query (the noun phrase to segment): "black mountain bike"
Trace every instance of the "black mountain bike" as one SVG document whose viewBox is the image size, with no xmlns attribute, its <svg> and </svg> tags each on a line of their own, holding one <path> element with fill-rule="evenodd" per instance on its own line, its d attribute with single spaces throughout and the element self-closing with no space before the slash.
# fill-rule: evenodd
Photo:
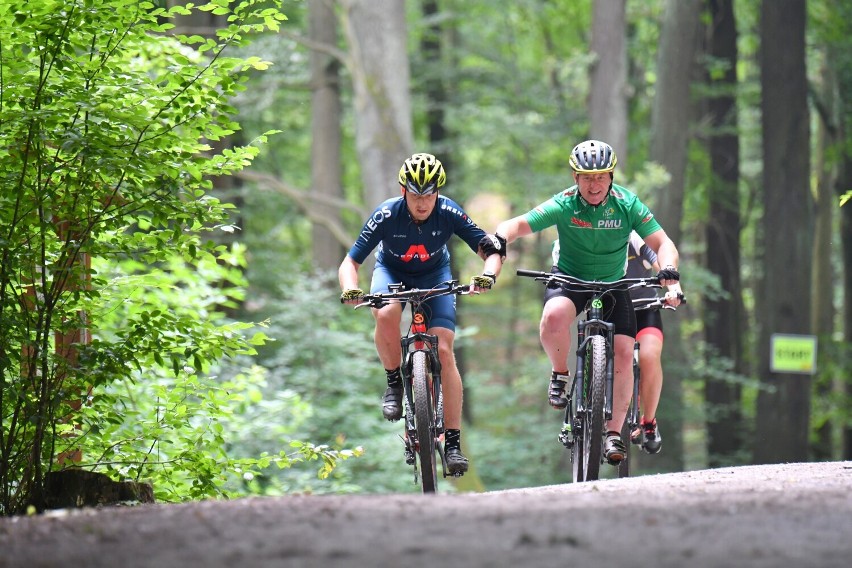
<svg viewBox="0 0 852 568">
<path fill-rule="evenodd" d="M 639 401 L 639 387 L 641 378 L 639 364 L 639 343 L 635 341 L 633 356 L 633 374 L 634 378 L 632 400 L 621 433 L 623 440 L 629 440 L 631 433 L 640 425 Z M 666 303 L 663 297 L 637 298 L 632 300 L 635 311 L 664 309 L 676 312 L 677 308 Z M 626 454 L 618 466 L 618 477 L 629 477 L 631 444 L 626 444 Z M 678 294 L 680 300 L 684 305 L 687 301 L 683 294 Z"/>
<path fill-rule="evenodd" d="M 533 278 L 547 285 L 556 284 L 572 291 L 592 291 L 592 298 L 580 312 L 585 314 L 585 319 L 579 319 L 577 325 L 577 361 L 576 370 L 568 394 L 569 400 L 559 437 L 560 442 L 571 452 L 573 482 L 593 481 L 599 479 L 600 465 L 604 462 L 603 443 L 606 422 L 612 419 L 614 371 L 614 324 L 603 320 L 603 297 L 614 290 L 627 290 L 637 287 L 661 288 L 657 276 L 641 278 L 626 278 L 612 282 L 588 281 L 560 274 L 519 269 L 517 275 Z M 626 421 L 632 430 L 638 423 L 638 355 L 634 346 L 634 394 L 628 410 Z"/>
<path fill-rule="evenodd" d="M 436 451 L 440 456 L 444 478 L 448 476 L 444 453 L 440 440 L 444 433 L 444 412 L 441 382 L 441 366 L 438 354 L 438 337 L 427 333 L 427 316 L 425 303 L 428 299 L 449 294 L 466 295 L 470 289 L 470 285 L 459 285 L 456 280 L 450 280 L 429 289 L 405 289 L 402 284 L 391 284 L 389 293 L 367 294 L 355 308 L 366 306 L 377 308 L 394 303 L 407 303 L 410 308 L 411 321 L 408 330 L 401 338 L 403 361 L 401 372 L 404 389 L 404 436 L 406 464 L 414 466 L 415 483 L 420 479 L 423 493 L 434 493 L 437 489 L 437 468 Z"/>
</svg>

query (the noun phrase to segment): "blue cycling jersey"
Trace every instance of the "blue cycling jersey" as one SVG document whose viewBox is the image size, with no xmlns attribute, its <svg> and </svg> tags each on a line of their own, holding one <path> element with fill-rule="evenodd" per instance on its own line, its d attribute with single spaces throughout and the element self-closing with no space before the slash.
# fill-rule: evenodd
<svg viewBox="0 0 852 568">
<path fill-rule="evenodd" d="M 411 275 L 429 273 L 449 265 L 451 257 L 446 244 L 454 234 L 463 239 L 475 253 L 478 249 L 478 244 L 486 233 L 474 223 L 457 203 L 446 197 L 438 195 L 434 212 L 421 224 L 417 224 L 411 216 L 402 196 L 390 199 L 379 205 L 366 222 L 358 238 L 348 254 L 357 263 L 362 264 L 374 249 L 378 249 L 376 253 L 377 263 L 393 271 Z"/>
</svg>

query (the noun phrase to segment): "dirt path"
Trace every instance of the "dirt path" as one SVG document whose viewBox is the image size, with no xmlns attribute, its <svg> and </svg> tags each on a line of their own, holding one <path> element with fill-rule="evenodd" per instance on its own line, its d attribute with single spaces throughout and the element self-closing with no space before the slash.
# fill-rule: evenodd
<svg viewBox="0 0 852 568">
<path fill-rule="evenodd" d="M 0 519 L 0 567 L 230 567 L 302 566 L 307 567 L 438 566 L 481 567 L 525 566 L 750 567 L 849 567 L 852 563 L 852 461 L 731 468 L 476 494 L 418 495 L 300 496 L 56 512 L 41 517 Z"/>
</svg>

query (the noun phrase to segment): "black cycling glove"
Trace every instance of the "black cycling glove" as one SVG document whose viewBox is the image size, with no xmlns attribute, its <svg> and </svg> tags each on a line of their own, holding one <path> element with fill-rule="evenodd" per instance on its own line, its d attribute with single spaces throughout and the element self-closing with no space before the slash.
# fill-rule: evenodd
<svg viewBox="0 0 852 568">
<path fill-rule="evenodd" d="M 480 241 L 478 247 L 484 258 L 487 258 L 493 254 L 499 254 L 503 260 L 506 258 L 507 244 L 507 240 L 502 236 L 498 234 L 486 234 Z"/>
<path fill-rule="evenodd" d="M 657 275 L 658 280 L 661 282 L 664 280 L 670 280 L 679 281 L 680 276 L 678 271 L 673 267 L 669 266 L 659 271 Z"/>
</svg>

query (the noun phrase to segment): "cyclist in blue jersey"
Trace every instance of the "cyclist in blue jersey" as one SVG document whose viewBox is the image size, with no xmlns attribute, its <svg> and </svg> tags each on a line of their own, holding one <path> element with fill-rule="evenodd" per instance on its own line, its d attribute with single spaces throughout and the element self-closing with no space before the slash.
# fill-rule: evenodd
<svg viewBox="0 0 852 568">
<path fill-rule="evenodd" d="M 446 174 L 442 164 L 433 154 L 417 153 L 404 161 L 399 173 L 401 195 L 381 203 L 367 219 L 358 238 L 341 264 L 338 271 L 342 302 L 356 304 L 365 293 L 359 288 L 358 270 L 372 251 L 376 249 L 376 260 L 370 287 L 370 293 L 388 292 L 390 283 L 402 283 L 407 288 L 429 288 L 451 279 L 450 256 L 447 243 L 453 235 L 457 235 L 486 262 L 482 275 L 474 278 L 471 285 L 474 292 L 487 292 L 496 281 L 506 252 L 506 242 L 489 235 L 476 225 L 456 202 L 438 193 L 446 181 Z M 470 461 L 462 454 L 460 438 L 463 390 L 461 378 L 454 355 L 456 308 L 455 295 L 431 298 L 426 304 L 429 315 L 428 333 L 436 335 L 438 339 L 445 407 L 445 452 L 447 467 L 451 474 L 458 475 L 467 471 Z M 378 354 L 387 376 L 387 385 L 382 404 L 383 415 L 388 420 L 395 421 L 401 419 L 403 390 L 400 374 L 401 357 L 400 340 L 400 327 L 403 309 L 399 303 L 372 310 L 376 321 L 374 338 Z"/>
</svg>

